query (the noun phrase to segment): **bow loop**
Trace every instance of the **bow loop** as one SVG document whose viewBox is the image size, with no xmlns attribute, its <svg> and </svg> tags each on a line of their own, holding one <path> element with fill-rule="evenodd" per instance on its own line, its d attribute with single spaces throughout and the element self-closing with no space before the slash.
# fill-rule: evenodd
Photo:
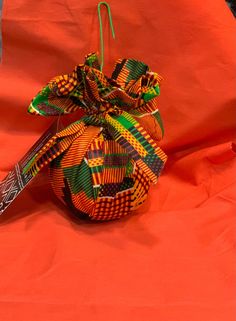
<svg viewBox="0 0 236 321">
<path fill-rule="evenodd" d="M 99 115 L 105 111 L 117 108 L 132 113 L 133 115 L 140 116 L 152 113 L 157 110 L 156 102 L 160 92 L 159 86 L 162 79 L 157 73 L 151 72 L 148 66 L 141 62 L 131 59 L 121 59 L 117 61 L 111 78 L 109 78 L 100 71 L 100 65 L 96 52 L 86 56 L 85 63 L 77 65 L 72 73 L 55 77 L 44 87 L 32 101 L 28 110 L 31 113 L 46 116 L 52 116 L 71 113 L 83 108 L 84 113 L 90 115 Z"/>
</svg>

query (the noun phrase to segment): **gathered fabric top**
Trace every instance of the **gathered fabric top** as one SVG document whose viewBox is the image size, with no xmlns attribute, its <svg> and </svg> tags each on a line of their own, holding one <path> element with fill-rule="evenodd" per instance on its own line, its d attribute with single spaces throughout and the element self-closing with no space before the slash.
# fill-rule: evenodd
<svg viewBox="0 0 236 321">
<path fill-rule="evenodd" d="M 96 53 L 92 53 L 86 56 L 84 64 L 80 64 L 74 68 L 74 72 L 64 75 L 54 77 L 33 100 L 28 111 L 31 113 L 47 116 L 53 116 L 75 112 L 78 108 L 83 109 L 86 115 L 95 115 L 100 116 L 108 112 L 119 114 L 120 110 L 128 112 L 135 116 L 140 116 L 147 113 L 154 113 L 157 109 L 157 98 L 160 93 L 160 84 L 162 77 L 156 73 L 151 71 L 147 65 L 139 61 L 132 59 L 119 59 L 116 63 L 111 78 L 107 77 L 100 69 L 98 57 Z"/>
</svg>

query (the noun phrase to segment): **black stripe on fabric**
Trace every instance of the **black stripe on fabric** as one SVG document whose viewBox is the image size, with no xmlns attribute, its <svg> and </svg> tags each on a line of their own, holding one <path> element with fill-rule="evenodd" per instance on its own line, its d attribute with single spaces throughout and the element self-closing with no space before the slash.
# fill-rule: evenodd
<svg viewBox="0 0 236 321">
<path fill-rule="evenodd" d="M 120 62 L 122 63 L 118 63 L 115 68 L 115 69 L 112 74 L 112 79 L 117 79 L 119 75 L 122 70 L 122 69 L 126 62 L 126 59 L 124 59 Z"/>
</svg>

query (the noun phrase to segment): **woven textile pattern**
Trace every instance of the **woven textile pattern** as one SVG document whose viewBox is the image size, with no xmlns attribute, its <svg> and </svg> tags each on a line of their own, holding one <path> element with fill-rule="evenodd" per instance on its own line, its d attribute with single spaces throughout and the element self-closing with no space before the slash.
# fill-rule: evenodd
<svg viewBox="0 0 236 321">
<path fill-rule="evenodd" d="M 46 143 L 30 162 L 24 170 L 36 175 L 44 166 L 50 164 L 50 177 L 53 189 L 58 198 L 65 204 L 80 218 L 96 220 L 110 220 L 119 218 L 138 208 L 145 201 L 151 183 L 156 183 L 167 159 L 166 155 L 158 145 L 164 134 L 162 121 L 157 105 L 157 100 L 160 93 L 159 86 L 162 78 L 158 74 L 151 71 L 144 63 L 131 59 L 119 59 L 110 78 L 101 73 L 97 55 L 93 53 L 87 56 L 84 63 L 75 67 L 74 71 L 70 74 L 55 77 L 41 90 L 31 103 L 28 110 L 30 113 L 45 116 L 58 115 L 71 113 L 83 108 L 84 116 L 64 129 L 60 131 Z"/>
</svg>

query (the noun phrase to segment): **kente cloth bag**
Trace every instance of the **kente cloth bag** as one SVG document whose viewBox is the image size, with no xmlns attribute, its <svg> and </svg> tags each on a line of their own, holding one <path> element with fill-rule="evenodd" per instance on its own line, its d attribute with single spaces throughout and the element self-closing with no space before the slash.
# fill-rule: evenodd
<svg viewBox="0 0 236 321">
<path fill-rule="evenodd" d="M 24 171 L 34 176 L 47 164 L 50 168 L 50 178 L 53 189 L 58 198 L 71 209 L 77 217 L 94 220 L 110 220 L 119 218 L 128 214 L 139 207 L 146 199 L 151 183 L 156 183 L 167 159 L 166 155 L 157 144 L 163 138 L 163 126 L 157 103 L 160 92 L 159 86 L 162 78 L 156 73 L 151 71 L 147 65 L 133 59 L 121 59 L 117 61 L 110 79 L 100 71 L 100 67 L 97 55 L 93 53 L 87 56 L 84 64 L 77 65 L 73 72 L 69 74 L 55 77 L 39 92 L 30 105 L 28 111 L 33 114 L 45 116 L 53 116 L 75 112 L 79 109 L 83 110 L 84 114 L 80 119 L 57 133 L 48 141 L 30 161 Z"/>
</svg>

